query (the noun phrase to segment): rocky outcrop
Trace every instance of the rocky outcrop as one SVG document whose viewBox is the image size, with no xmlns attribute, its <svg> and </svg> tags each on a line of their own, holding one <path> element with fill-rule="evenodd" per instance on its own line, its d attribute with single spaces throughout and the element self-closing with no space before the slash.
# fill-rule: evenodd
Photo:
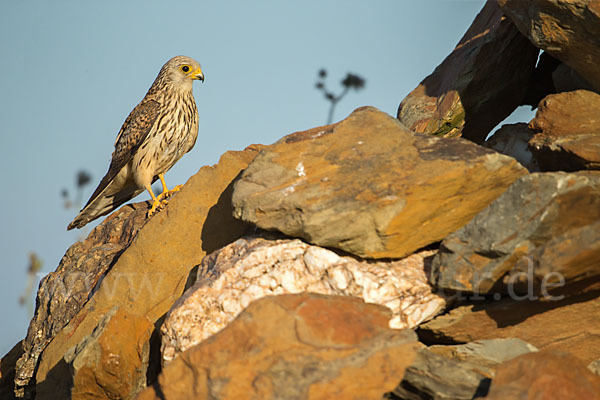
<svg viewBox="0 0 600 400">
<path fill-rule="evenodd" d="M 357 110 L 341 123 L 323 128 L 321 132 L 293 136 L 265 149 L 247 168 L 236 183 L 233 196 L 234 214 L 239 218 L 268 230 L 276 230 L 320 246 L 337 248 L 361 257 L 378 258 L 400 258 L 441 239 L 467 222 L 499 195 L 517 178 L 528 172 L 514 160 L 459 138 L 445 139 L 416 134 L 407 130 L 398 121 L 370 106 Z"/>
<path fill-rule="evenodd" d="M 529 284 L 535 286 L 535 290 L 550 290 L 553 286 L 572 282 L 595 276 L 600 276 L 598 239 L 600 234 L 595 224 L 600 220 L 600 172 L 588 172 L 568 173 L 535 173 L 523 177 L 469 223 L 444 239 L 432 265 L 432 281 L 437 287 L 456 291 L 476 293 L 487 293 L 502 286 L 514 294 L 529 290 Z M 532 276 L 523 289 L 520 285 L 521 278 L 526 278 Z M 551 258 L 549 266 L 539 262 Z"/>
<path fill-rule="evenodd" d="M 24 396 L 24 389 L 34 375 L 40 354 L 50 342 L 71 320 L 77 314 L 92 295 L 93 291 L 124 250 L 131 242 L 145 222 L 149 207 L 147 203 L 138 203 L 122 207 L 111 215 L 91 232 L 86 239 L 71 246 L 64 255 L 56 271 L 50 273 L 42 280 L 37 294 L 35 314 L 29 326 L 27 336 L 23 342 L 23 354 L 17 362 L 16 369 L 16 379 L 17 393 Z"/>
<path fill-rule="evenodd" d="M 502 10 L 512 21 L 523 35 L 527 36 L 535 46 L 546 51 L 575 70 L 595 87 L 596 91 L 600 91 L 600 2 L 596 0 L 534 0 L 530 1 L 514 0 L 498 0 L 498 4 Z"/>
<path fill-rule="evenodd" d="M 485 399 L 492 400 L 517 399 L 531 400 L 538 399 L 558 400 L 567 399 L 600 399 L 600 377 L 594 375 L 578 360 L 568 354 L 558 353 L 554 354 L 542 351 L 538 353 L 531 353 L 522 355 L 500 365 L 497 370 L 497 374 L 492 383 L 489 395 Z"/>
<path fill-rule="evenodd" d="M 535 117 L 528 125 L 536 133 L 529 143 L 530 148 L 542 169 L 546 171 L 573 171 L 587 169 L 600 170 L 600 94 L 584 90 L 577 91 L 561 93 L 548 96 L 541 101 Z"/>
<path fill-rule="evenodd" d="M 434 346 L 423 348 L 418 352 L 414 362 L 407 368 L 403 380 L 392 393 L 400 399 L 409 400 L 431 399 L 466 400 L 485 396 L 488 392 L 491 380 L 495 375 L 495 369 L 500 363 L 526 353 L 538 350 L 536 348 L 518 339 L 492 339 L 460 345 L 446 346 Z"/>
<path fill-rule="evenodd" d="M 388 328 L 391 313 L 384 307 L 364 303 L 356 298 L 311 294 L 269 296 L 253 303 L 225 329 L 201 344 L 183 353 L 164 369 L 155 386 L 141 393 L 137 400 L 199 398 L 277 398 L 320 399 L 340 398 L 355 399 L 380 399 L 385 392 L 393 389 L 415 356 L 416 344 L 414 333 L 408 330 L 399 331 Z"/>
<path fill-rule="evenodd" d="M 533 0 L 529 2 L 499 1 L 511 18 L 504 16 L 496 3 L 488 1 L 452 54 L 401 103 L 397 120 L 371 107 L 361 107 L 341 122 L 287 135 L 274 144 L 224 154 L 216 166 L 201 168 L 158 214 L 147 220 L 147 202 L 123 207 L 104 220 L 85 240 L 72 245 L 58 267 L 39 286 L 36 311 L 26 338 L 0 360 L 0 398 L 13 399 L 13 382 L 21 399 L 151 399 L 212 398 L 374 399 L 591 398 L 598 393 L 600 336 L 600 173 L 598 167 L 598 100 L 589 69 L 582 60 L 595 58 L 598 0 Z M 504 125 L 484 147 L 476 144 L 519 104 L 540 105 L 535 119 L 529 124 Z M 532 74 L 538 51 L 517 27 L 546 49 Z M 517 160 L 530 169 L 570 171 L 529 173 Z"/>
<path fill-rule="evenodd" d="M 530 79 L 535 66 L 539 50 L 532 45 L 503 14 L 494 1 L 489 1 L 484 7 L 451 54 L 400 103 L 397 118 L 412 130 L 437 136 L 461 136 L 482 144 L 490 131 L 524 101 Z"/>
<path fill-rule="evenodd" d="M 224 328 L 251 302 L 266 296 L 307 292 L 329 295 L 341 295 L 361 298 L 368 303 L 380 304 L 389 308 L 392 313 L 390 328 L 412 328 L 438 314 L 446 306 L 443 298 L 432 293 L 424 269 L 434 251 L 424 251 L 401 260 L 372 262 L 339 255 L 327 249 L 309 245 L 299 240 L 269 240 L 261 238 L 243 238 L 205 257 L 199 268 L 196 284 L 181 297 L 171 310 L 161 328 L 163 364 L 171 362 L 176 355 L 190 348 Z"/>
<path fill-rule="evenodd" d="M 116 305 L 125 313 L 141 318 L 146 318 L 153 324 L 164 315 L 184 290 L 190 270 L 201 261 L 204 255 L 240 237 L 247 230 L 247 225 L 231 218 L 231 182 L 256 154 L 257 150 L 253 148 L 242 152 L 227 152 L 215 167 L 205 167 L 192 177 L 181 191 L 171 199 L 167 208 L 147 221 L 143 228 L 123 253 L 112 264 L 109 271 L 104 276 L 101 283 L 79 311 L 54 337 L 44 350 L 39 362 L 35 377 L 40 390 L 44 390 L 44 383 L 63 362 L 64 355 L 90 335 L 107 313 Z M 127 346 L 132 342 L 118 335 L 112 346 Z M 154 351 L 158 352 L 158 342 Z M 222 229 L 225 224 L 229 229 Z"/>
<path fill-rule="evenodd" d="M 491 303 L 478 303 L 458 307 L 420 326 L 417 331 L 421 341 L 430 344 L 443 344 L 466 343 L 478 340 L 500 338 L 518 338 L 542 350 L 553 352 L 566 352 L 580 359 L 586 365 L 600 357 L 600 297 L 598 288 L 587 293 L 569 297 L 561 296 L 553 300 L 543 299 L 530 300 L 526 299 L 517 300 L 507 299 Z"/>
</svg>

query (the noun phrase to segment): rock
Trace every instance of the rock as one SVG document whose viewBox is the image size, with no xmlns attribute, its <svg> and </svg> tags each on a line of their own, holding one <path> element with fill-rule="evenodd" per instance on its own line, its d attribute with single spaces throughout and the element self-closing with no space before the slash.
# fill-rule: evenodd
<svg viewBox="0 0 600 400">
<path fill-rule="evenodd" d="M 11 400 L 16 399 L 14 392 L 14 383 L 16 363 L 23 353 L 22 342 L 18 342 L 6 355 L 0 359 L 0 398 L 6 400 Z"/>
<path fill-rule="evenodd" d="M 575 173 L 535 173 L 523 177 L 513 184 L 510 188 L 465 226 L 445 238 L 438 253 L 433 260 L 431 281 L 439 288 L 472 293 L 488 293 L 493 290 L 508 289 L 511 294 L 547 289 L 549 282 L 553 285 L 560 276 L 569 283 L 600 274 L 599 264 L 594 261 L 598 259 L 598 232 L 590 226 L 600 220 L 600 172 L 583 171 Z M 562 256 L 552 260 L 551 266 L 538 263 L 549 258 L 542 254 Z M 549 244 L 556 245 L 559 237 L 566 241 L 553 248 Z M 577 263 L 578 252 L 586 263 Z M 520 283 L 524 278 L 526 282 L 524 289 Z M 537 265 L 533 262 L 534 258 L 538 260 Z"/>
<path fill-rule="evenodd" d="M 403 380 L 393 392 L 395 396 L 405 400 L 436 399 L 470 399 L 486 395 L 489 389 L 491 379 L 495 374 L 495 367 L 502 362 L 532 351 L 537 351 L 536 348 L 518 339 L 494 339 L 453 346 L 433 346 L 421 349 L 412 365 L 407 368 Z"/>
<path fill-rule="evenodd" d="M 537 133 L 528 144 L 543 170 L 552 171 L 558 170 L 573 171 L 584 169 L 600 169 L 600 94 L 584 90 L 578 90 L 571 92 L 560 93 L 548 96 L 542 100 L 535 117 L 528 126 Z"/>
<path fill-rule="evenodd" d="M 554 71 L 553 70 L 552 77 L 553 83 L 557 93 L 581 90 L 594 91 L 593 86 L 579 75 L 576 71 L 571 68 L 564 63 L 560 63 Z"/>
<path fill-rule="evenodd" d="M 506 299 L 488 304 L 465 305 L 454 309 L 449 312 L 419 326 L 417 333 L 421 341 L 428 344 L 455 343 L 466 343 L 478 340 L 498 338 L 518 338 L 542 350 L 567 352 L 577 357 L 586 364 L 600 357 L 600 304 L 599 291 L 593 291 L 585 294 L 550 301 L 534 300 L 516 300 Z"/>
<path fill-rule="evenodd" d="M 593 373 L 600 376 L 600 359 L 593 361 L 588 365 L 588 369 Z"/>
<path fill-rule="evenodd" d="M 566 282 L 572 282 L 582 280 L 589 277 L 598 277 L 600 273 L 600 221 L 570 230 L 554 237 L 528 254 L 525 258 L 518 260 L 512 268 L 508 279 L 515 276 L 531 277 L 535 282 L 543 283 L 545 279 L 546 284 L 561 286 Z"/>
<path fill-rule="evenodd" d="M 413 400 L 430 399 L 439 400 L 446 399 L 450 400 L 469 399 L 486 395 L 491 380 L 479 372 L 470 364 L 457 362 L 429 351 L 425 348 L 420 351 L 412 365 L 407 368 L 403 379 L 399 385 L 392 393 L 399 398 L 405 400 Z"/>
<path fill-rule="evenodd" d="M 504 125 L 492 135 L 493 136 L 484 143 L 485 147 L 498 151 L 498 152 L 512 157 L 519 161 L 519 163 L 525 167 L 531 172 L 539 171 L 539 167 L 528 146 L 528 143 L 533 136 L 534 132 L 528 128 L 527 124 L 523 123 L 509 124 Z"/>
<path fill-rule="evenodd" d="M 34 316 L 30 323 L 27 335 L 23 343 L 24 353 L 17 362 L 15 383 L 19 396 L 24 396 L 24 391 L 35 371 L 39 356 L 55 335 L 62 330 L 80 310 L 88 300 L 97 285 L 122 252 L 131 242 L 146 221 L 146 215 L 149 208 L 147 202 L 123 206 L 113 213 L 92 231 L 85 240 L 74 244 L 67 250 L 56 270 L 48 274 L 40 283 L 36 301 L 36 308 Z"/>
<path fill-rule="evenodd" d="M 340 123 L 294 135 L 266 148 L 248 167 L 235 184 L 233 199 L 235 216 L 267 230 L 277 230 L 287 235 L 302 238 L 315 245 L 337 248 L 361 257 L 376 258 L 400 258 L 441 239 L 466 223 L 507 188 L 516 179 L 528 172 L 513 159 L 459 138 L 439 138 L 409 132 L 396 120 L 372 107 L 358 109 Z"/>
<path fill-rule="evenodd" d="M 391 312 L 384 307 L 366 303 L 356 298 L 341 296 L 326 296 L 305 293 L 296 295 L 269 296 L 254 302 L 223 330 L 209 339 L 183 353 L 163 370 L 156 385 L 145 390 L 139 395 L 138 400 L 160 399 L 164 400 L 214 398 L 224 399 L 245 398 L 267 399 L 271 398 L 292 399 L 380 399 L 383 394 L 393 389 L 402 378 L 405 369 L 414 359 L 417 344 L 414 333 L 409 330 L 398 331 L 387 327 Z"/>
<path fill-rule="evenodd" d="M 536 347 L 518 338 L 499 338 L 497 339 L 486 339 L 458 345 L 433 345 L 428 347 L 429 351 L 443 356 L 456 361 L 475 365 L 482 374 L 490 378 L 495 377 L 495 368 L 498 364 L 523 354 L 531 352 L 538 351 Z"/>
<path fill-rule="evenodd" d="M 153 324 L 163 316 L 184 291 L 190 270 L 201 261 L 205 254 L 213 251 L 241 237 L 249 226 L 231 217 L 231 182 L 256 155 L 258 149 L 252 148 L 242 152 L 229 152 L 224 154 L 217 165 L 200 169 L 170 201 L 166 209 L 153 216 L 138 233 L 135 239 L 113 264 L 92 296 L 78 313 L 53 339 L 42 353 L 36 375 L 37 385 L 41 385 L 59 364 L 68 350 L 79 344 L 92 333 L 103 317 L 117 305 L 123 312 L 136 318 L 146 318 Z M 158 341 L 151 348 L 150 358 L 160 359 Z"/>
<path fill-rule="evenodd" d="M 502 10 L 513 22 L 522 34 L 528 37 L 535 46 L 546 51 L 575 70 L 585 79 L 595 87 L 596 91 L 600 91 L 600 28 L 600 2 L 596 0 L 536 0 L 532 1 L 512 0 L 498 0 L 498 4 Z"/>
<path fill-rule="evenodd" d="M 505 362 L 498 367 L 496 376 L 492 382 L 489 394 L 485 400 L 525 399 L 529 400 L 540 399 L 555 400 L 572 399 L 583 399 L 596 400 L 600 399 L 600 379 L 585 368 L 581 361 L 567 354 L 541 351 L 542 352 L 525 354 Z"/>
<path fill-rule="evenodd" d="M 358 260 L 352 257 L 338 255 L 332 251 L 296 240 L 271 240 L 250 237 L 241 239 L 205 257 L 200 266 L 196 283 L 173 306 L 161 328 L 163 364 L 168 364 L 180 353 L 199 343 L 224 328 L 250 303 L 265 296 L 306 292 L 359 297 L 366 302 L 387 306 L 392 312 L 390 327 L 397 329 L 414 327 L 438 314 L 445 306 L 444 298 L 431 293 L 424 267 L 434 251 L 423 251 L 401 260 L 376 262 Z"/>
<path fill-rule="evenodd" d="M 61 398 L 86 399 L 133 399 L 138 392 L 146 386 L 146 372 L 149 355 L 149 338 L 154 326 L 145 317 L 138 317 L 125 313 L 116 307 L 109 311 L 90 335 L 86 337 L 76 346 L 68 350 L 64 357 L 64 362 L 52 371 L 44 382 L 37 386 L 36 400 Z"/>
<path fill-rule="evenodd" d="M 462 136 L 478 143 L 483 143 L 489 132 L 509 115 L 523 102 L 531 75 L 534 70 L 539 52 L 516 28 L 510 20 L 506 18 L 496 4 L 490 1 L 486 3 L 481 11 L 454 50 L 426 79 L 401 102 L 398 112 L 398 119 L 413 131 L 440 136 Z"/>
</svg>

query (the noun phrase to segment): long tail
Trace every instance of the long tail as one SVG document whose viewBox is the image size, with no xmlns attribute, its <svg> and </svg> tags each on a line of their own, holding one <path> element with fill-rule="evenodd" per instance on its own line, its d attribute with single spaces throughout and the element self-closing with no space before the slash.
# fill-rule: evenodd
<svg viewBox="0 0 600 400">
<path fill-rule="evenodd" d="M 88 203 L 68 226 L 67 230 L 79 228 L 96 219 L 111 212 L 123 204 L 136 196 L 145 190 L 134 185 L 127 186 L 114 193 L 113 183 L 106 185 L 106 188 Z"/>
</svg>

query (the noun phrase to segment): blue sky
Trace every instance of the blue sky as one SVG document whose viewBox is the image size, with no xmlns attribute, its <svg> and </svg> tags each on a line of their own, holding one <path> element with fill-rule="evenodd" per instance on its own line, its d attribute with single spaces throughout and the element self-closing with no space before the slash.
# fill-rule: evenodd
<svg viewBox="0 0 600 400">
<path fill-rule="evenodd" d="M 286 134 L 324 124 L 329 106 L 314 87 L 319 68 L 329 70 L 328 85 L 336 90 L 347 71 L 366 77 L 366 89 L 346 96 L 338 106 L 335 117 L 339 121 L 357 107 L 370 104 L 394 116 L 400 100 L 441 62 L 457 43 L 485 1 L 481 0 L 375 0 L 370 2 L 350 0 L 165 2 L 161 1 L 72 1 L 14 0 L 0 4 L 0 88 L 2 196 L 0 214 L 3 225 L 0 240 L 2 259 L 0 267 L 0 355 L 25 335 L 29 319 L 28 310 L 17 303 L 26 286 L 27 253 L 34 250 L 44 262 L 43 273 L 53 272 L 67 248 L 78 239 L 78 231 L 66 232 L 66 226 L 77 212 L 63 207 L 61 188 L 73 188 L 76 171 L 83 168 L 91 173 L 93 179 L 83 195 L 85 202 L 107 169 L 116 134 L 131 109 L 141 100 L 163 63 L 174 55 L 188 55 L 201 62 L 206 77 L 205 84 L 195 83 L 195 94 L 200 116 L 200 133 L 195 148 L 165 176 L 170 186 L 183 183 L 202 166 L 215 163 L 224 151 L 242 149 L 252 143 L 271 143 Z M 134 201 L 148 200 L 146 192 Z"/>
</svg>

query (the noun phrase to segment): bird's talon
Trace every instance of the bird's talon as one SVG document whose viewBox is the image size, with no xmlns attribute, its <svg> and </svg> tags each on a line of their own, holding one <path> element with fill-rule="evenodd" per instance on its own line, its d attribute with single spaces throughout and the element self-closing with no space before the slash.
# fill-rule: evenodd
<svg viewBox="0 0 600 400">
<path fill-rule="evenodd" d="M 148 217 L 150 217 L 155 213 L 161 210 L 168 204 L 168 200 L 159 200 L 159 198 L 157 198 L 153 203 L 152 207 L 151 208 L 148 212 Z"/>
<path fill-rule="evenodd" d="M 184 185 L 178 185 L 169 190 L 164 191 L 157 196 L 157 199 L 162 200 L 166 199 L 172 196 L 174 193 L 179 191 L 183 186 Z"/>
</svg>

